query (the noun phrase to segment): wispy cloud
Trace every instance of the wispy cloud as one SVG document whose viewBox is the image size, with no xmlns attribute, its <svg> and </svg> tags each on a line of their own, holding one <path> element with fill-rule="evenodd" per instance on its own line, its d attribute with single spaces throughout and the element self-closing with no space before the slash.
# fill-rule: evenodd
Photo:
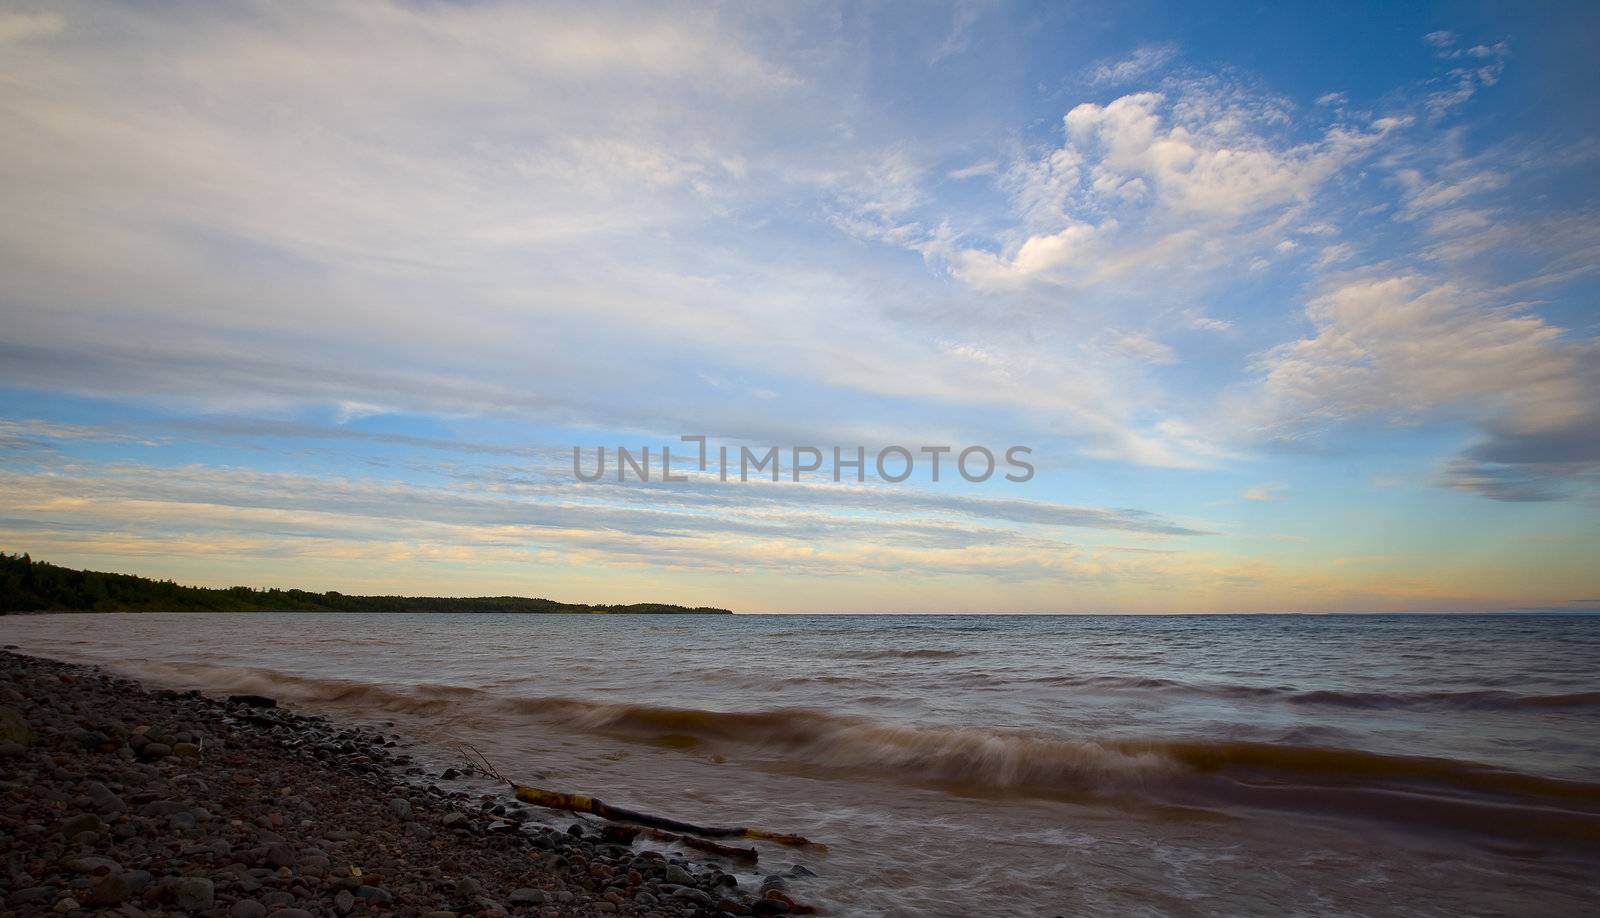
<svg viewBox="0 0 1600 918">
<path fill-rule="evenodd" d="M 1174 60 L 1178 53 L 1177 45 L 1169 43 L 1142 45 L 1124 58 L 1103 60 L 1090 69 L 1088 78 L 1091 83 L 1099 85 L 1117 85 L 1148 77 Z"/>
<path fill-rule="evenodd" d="M 1274 81 L 1302 64 L 1268 43 L 1255 61 L 1213 60 L 1181 17 L 1152 28 L 1058 29 L 1053 19 L 962 2 L 908 20 L 876 9 L 364 3 L 206 3 L 182 8 L 71 1 L 0 15 L 6 67 L 0 148 L 0 384 L 19 394 L 0 426 L 9 531 L 62 545 L 110 545 L 151 552 L 158 541 L 305 559 L 313 542 L 343 557 L 496 558 L 506 566 L 568 558 L 684 572 L 751 570 L 1005 572 L 1041 590 L 1120 579 L 1149 598 L 1174 584 L 1192 592 L 1207 565 L 1240 591 L 1282 597 L 1289 583 L 1349 591 L 1349 585 L 1209 546 L 1274 542 L 1248 520 L 1203 520 L 1195 507 L 1228 508 L 1278 492 L 1250 481 L 1295 481 L 1295 507 L 1316 506 L 1316 484 L 1288 467 L 1306 452 L 1351 456 L 1380 441 L 1398 488 L 1505 512 L 1593 495 L 1600 458 L 1593 289 L 1600 239 L 1586 180 L 1598 158 L 1586 109 L 1549 120 L 1531 77 L 1552 74 L 1536 25 L 1497 12 L 1495 31 L 1410 32 L 1399 60 L 1324 64 L 1314 80 Z M 1040 480 L 1019 494 L 863 487 L 594 487 L 574 495 L 552 446 L 514 427 L 612 445 L 701 432 L 734 444 L 1026 443 L 1038 447 Z M 1448 594 L 1419 573 L 1385 582 L 1386 597 Z M 1343 525 L 1320 540 L 1355 558 L 1379 554 Z M 1126 560 L 1154 540 L 1176 555 Z"/>
</svg>

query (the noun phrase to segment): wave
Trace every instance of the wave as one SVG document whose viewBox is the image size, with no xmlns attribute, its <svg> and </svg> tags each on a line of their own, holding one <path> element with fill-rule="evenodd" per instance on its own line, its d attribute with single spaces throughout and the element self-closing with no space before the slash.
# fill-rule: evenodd
<svg viewBox="0 0 1600 918">
<path fill-rule="evenodd" d="M 1499 711 L 1574 709 L 1591 709 L 1600 713 L 1600 691 L 1546 694 L 1526 694 L 1502 690 L 1483 690 L 1384 692 L 1325 690 L 1299 690 L 1292 687 L 1230 684 L 1199 684 L 1164 678 L 1109 675 L 1055 675 L 1031 679 L 1033 683 L 1059 687 L 1072 687 L 1141 690 L 1230 699 L 1264 699 L 1297 705 L 1368 710 Z"/>
<path fill-rule="evenodd" d="M 1372 709 L 1495 710 L 1509 711 L 1535 709 L 1590 708 L 1600 710 L 1600 692 L 1582 692 L 1536 695 L 1496 690 L 1439 691 L 1402 693 L 1374 692 L 1309 691 L 1292 694 L 1286 700 L 1296 704 Z"/>
<path fill-rule="evenodd" d="M 968 652 L 950 649 L 917 648 L 919 649 L 896 649 L 853 651 L 836 654 L 840 658 L 869 660 L 884 659 L 948 659 L 968 656 Z"/>
<path fill-rule="evenodd" d="M 160 669 L 216 690 L 264 692 L 291 701 L 336 703 L 427 718 L 446 716 L 456 725 L 481 716 L 488 728 L 502 730 L 535 720 L 549 729 L 596 734 L 681 750 L 696 750 L 833 777 L 897 781 L 975 795 L 1072 800 L 1129 800 L 1163 804 L 1204 805 L 1217 802 L 1397 820 L 1524 840 L 1576 842 L 1588 850 L 1600 850 L 1600 784 L 1546 777 L 1456 759 L 1400 755 L 1315 745 L 1194 738 L 1106 739 L 991 728 L 900 724 L 800 707 L 731 711 L 632 703 L 612 703 L 557 696 L 510 696 L 470 687 L 432 684 L 394 685 L 298 676 L 263 670 L 177 664 Z"/>
</svg>

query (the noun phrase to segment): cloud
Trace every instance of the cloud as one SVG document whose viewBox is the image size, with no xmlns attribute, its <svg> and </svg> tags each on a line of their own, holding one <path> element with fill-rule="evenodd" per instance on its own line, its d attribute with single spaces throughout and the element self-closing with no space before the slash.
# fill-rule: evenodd
<svg viewBox="0 0 1600 918">
<path fill-rule="evenodd" d="M 1116 335 L 1112 345 L 1115 350 L 1135 360 L 1153 364 L 1170 364 L 1178 362 L 1178 357 L 1173 348 L 1168 345 L 1139 334 L 1130 334 Z"/>
<path fill-rule="evenodd" d="M 1105 106 L 1087 103 L 1075 107 L 1064 120 L 1074 148 L 1099 152 L 1094 180 L 1099 186 L 1121 187 L 1130 180 L 1145 180 L 1159 203 L 1172 210 L 1235 216 L 1308 198 L 1327 177 L 1381 137 L 1383 132 L 1331 128 L 1319 143 L 1288 146 L 1274 145 L 1267 136 L 1233 121 L 1241 113 L 1223 108 L 1232 104 L 1207 97 L 1185 97 L 1169 108 L 1167 98 L 1154 92 L 1123 97 Z M 1275 112 L 1254 113 L 1270 122 Z M 1164 110 L 1173 114 L 1170 122 L 1163 115 Z"/>
<path fill-rule="evenodd" d="M 1529 467 L 1476 462 L 1468 458 L 1458 458 L 1447 462 L 1436 479 L 1440 486 L 1473 493 L 1493 500 L 1512 502 L 1544 502 L 1564 499 L 1572 495 L 1571 482 L 1550 475 L 1541 470 Z"/>
<path fill-rule="evenodd" d="M 1282 102 L 1209 80 L 1178 86 L 1176 94 L 1147 92 L 1126 95 L 1106 104 L 1082 103 L 1063 116 L 1064 145 L 1014 166 L 1006 177 L 1023 223 L 1020 231 L 998 249 L 953 246 L 943 253 L 956 277 L 978 289 L 1012 289 L 1039 282 L 1086 287 L 1116 279 L 1161 260 L 1182 262 L 1210 249 L 1203 259 L 1242 261 L 1250 246 L 1281 247 L 1285 240 L 1251 237 L 1269 221 L 1306 205 L 1332 176 L 1368 155 L 1392 131 L 1407 124 L 1404 118 L 1380 119 L 1365 127 L 1335 122 L 1311 142 L 1296 139 Z"/>
<path fill-rule="evenodd" d="M 951 170 L 946 173 L 947 177 L 956 180 L 963 180 L 971 178 L 995 174 L 999 169 L 999 163 L 994 160 L 983 160 L 961 168 Z"/>
<path fill-rule="evenodd" d="M 1285 486 L 1276 484 L 1254 486 L 1247 489 L 1243 495 L 1244 499 L 1252 501 L 1267 502 L 1278 501 L 1284 499 Z"/>
<path fill-rule="evenodd" d="M 66 28 L 66 20 L 58 14 L 49 12 L 34 12 L 0 11 L 0 45 L 58 34 Z"/>
<path fill-rule="evenodd" d="M 949 31 L 943 40 L 929 57 L 930 65 L 961 54 L 967 50 L 969 46 L 973 27 L 981 17 L 987 5 L 983 0 L 959 0 L 951 6 L 951 23 Z"/>
<path fill-rule="evenodd" d="M 1274 436 L 1292 438 L 1325 430 L 1331 425 L 1367 419 L 1410 426 L 1444 415 L 1465 418 L 1477 426 L 1481 439 L 1448 465 L 1441 480 L 1449 486 L 1508 500 L 1551 499 L 1563 493 L 1567 483 L 1593 475 L 1600 466 L 1600 415 L 1600 351 L 1591 340 L 1575 341 L 1521 304 L 1496 302 L 1494 293 L 1463 284 L 1410 274 L 1347 281 L 1314 298 L 1306 308 L 1316 334 L 1272 349 L 1263 360 L 1261 427 Z"/>
<path fill-rule="evenodd" d="M 1505 60 L 1510 54 L 1510 48 L 1504 41 L 1491 45 L 1477 45 L 1467 49 L 1441 50 L 1439 57 L 1461 61 L 1464 65 L 1451 69 L 1442 82 L 1448 83 L 1447 88 L 1432 92 L 1425 101 L 1426 108 L 1434 118 L 1439 118 L 1470 101 L 1482 88 L 1496 86 L 1504 69 Z M 1429 41 L 1437 47 L 1446 48 L 1449 43 L 1442 45 Z"/>
<path fill-rule="evenodd" d="M 198 554 L 212 559 L 236 552 L 253 557 L 366 558 L 424 556 L 548 565 L 723 572 L 782 565 L 785 571 L 832 576 L 906 573 L 997 578 L 1017 587 L 1023 581 L 1072 579 L 1110 563 L 1094 556 L 1104 550 L 1064 540 L 1061 527 L 1153 540 L 1202 536 L 1206 532 L 1138 510 L 1070 506 L 1044 501 L 870 484 L 719 482 L 715 474 L 689 473 L 689 481 L 675 484 L 603 481 L 578 485 L 559 469 L 540 464 L 459 469 L 440 484 L 352 475 L 294 473 L 194 464 L 174 467 L 77 459 L 39 470 L 0 465 L 0 536 L 46 550 L 137 555 L 207 544 Z"/>
<path fill-rule="evenodd" d="M 1164 67 L 1177 56 L 1178 50 L 1176 45 L 1168 43 L 1139 46 L 1126 58 L 1103 61 L 1095 65 L 1088 74 L 1089 83 L 1097 85 L 1113 85 L 1127 83 L 1147 76 Z"/>
</svg>

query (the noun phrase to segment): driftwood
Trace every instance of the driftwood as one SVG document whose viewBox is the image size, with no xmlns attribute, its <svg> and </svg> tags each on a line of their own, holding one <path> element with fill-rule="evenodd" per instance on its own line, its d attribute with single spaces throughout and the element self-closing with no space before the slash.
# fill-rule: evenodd
<svg viewBox="0 0 1600 918">
<path fill-rule="evenodd" d="M 816 848 L 825 850 L 826 846 L 799 835 L 772 832 L 750 827 L 708 827 L 610 805 L 590 795 L 557 792 L 519 784 L 501 774 L 476 747 L 467 745 L 460 748 L 472 771 L 511 785 L 517 800 L 542 807 L 594 815 L 612 822 L 642 826 L 654 837 L 683 844 L 689 847 L 742 860 L 755 861 L 758 856 L 755 848 L 739 848 L 708 841 L 714 838 L 737 838 L 768 841 L 791 846 Z"/>
</svg>

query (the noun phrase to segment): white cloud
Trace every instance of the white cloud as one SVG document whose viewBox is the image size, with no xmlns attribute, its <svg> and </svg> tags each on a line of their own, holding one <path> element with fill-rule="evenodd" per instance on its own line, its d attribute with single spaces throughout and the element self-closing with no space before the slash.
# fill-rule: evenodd
<svg viewBox="0 0 1600 918">
<path fill-rule="evenodd" d="M 965 167 L 951 170 L 946 173 L 948 178 L 960 180 L 995 174 L 999 171 L 999 163 L 992 159 L 977 162 Z"/>
<path fill-rule="evenodd" d="M 1149 92 L 1125 95 L 1107 104 L 1083 103 L 1064 115 L 1065 144 L 1014 166 L 1006 175 L 1021 221 L 1020 233 L 997 249 L 955 246 L 946 256 L 956 277 L 979 289 L 1013 288 L 1037 281 L 1086 286 L 1212 246 L 1231 260 L 1241 260 L 1250 246 L 1287 251 L 1293 241 L 1253 237 L 1267 221 L 1307 204 L 1330 177 L 1370 153 L 1403 119 L 1386 119 L 1382 125 L 1365 129 L 1335 123 L 1312 142 L 1291 140 L 1282 103 L 1202 80 L 1173 95 Z"/>
<path fill-rule="evenodd" d="M 1093 84 L 1124 84 L 1147 76 L 1164 67 L 1178 55 L 1177 45 L 1166 43 L 1140 46 L 1125 58 L 1100 62 L 1089 71 L 1088 79 Z"/>
<path fill-rule="evenodd" d="M 1306 314 L 1316 326 L 1315 335 L 1274 348 L 1263 359 L 1264 378 L 1256 422 L 1269 435 L 1288 438 L 1319 434 L 1335 424 L 1369 419 L 1392 424 L 1417 424 L 1443 414 L 1474 422 L 1482 436 L 1450 469 L 1453 486 L 1492 492 L 1486 482 L 1515 480 L 1521 494 L 1556 493 L 1560 480 L 1592 475 L 1600 466 L 1600 402 L 1600 352 L 1591 341 L 1568 341 L 1562 330 L 1515 303 L 1498 304 L 1490 291 L 1412 274 L 1344 282 L 1311 301 Z"/>
<path fill-rule="evenodd" d="M 1323 180 L 1381 138 L 1383 131 L 1367 132 L 1335 127 L 1316 143 L 1281 147 L 1239 120 L 1243 112 L 1216 112 L 1209 104 L 1185 118 L 1181 106 L 1207 100 L 1180 99 L 1170 121 L 1162 116 L 1168 100 L 1159 93 L 1143 93 L 1121 98 L 1105 106 L 1085 102 L 1068 113 L 1064 122 L 1074 148 L 1099 152 L 1097 171 L 1147 181 L 1161 204 L 1172 210 L 1235 216 L 1308 198 Z"/>
<path fill-rule="evenodd" d="M 1469 101 L 1483 88 L 1496 85 L 1504 69 L 1505 60 L 1510 54 L 1510 48 L 1504 41 L 1491 46 L 1478 45 L 1471 48 L 1440 52 L 1440 58 L 1460 60 L 1465 64 L 1450 70 L 1444 80 L 1448 87 L 1430 94 L 1424 102 L 1433 118 L 1439 118 Z"/>
<path fill-rule="evenodd" d="M 1138 361 L 1153 364 L 1170 364 L 1178 362 L 1177 354 L 1170 346 L 1140 334 L 1127 333 L 1115 336 L 1112 345 L 1115 350 Z"/>
</svg>

